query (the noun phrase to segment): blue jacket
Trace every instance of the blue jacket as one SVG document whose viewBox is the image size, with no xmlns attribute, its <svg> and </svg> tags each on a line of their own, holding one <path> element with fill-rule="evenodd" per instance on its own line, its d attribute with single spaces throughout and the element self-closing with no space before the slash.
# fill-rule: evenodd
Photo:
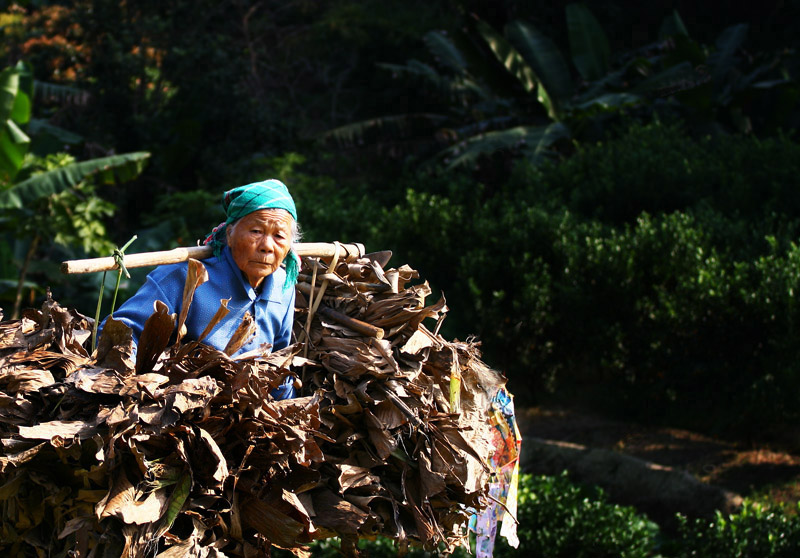
<svg viewBox="0 0 800 558">
<path fill-rule="evenodd" d="M 255 320 L 256 332 L 253 338 L 236 352 L 233 356 L 259 348 L 263 343 L 270 343 L 273 351 L 289 346 L 294 316 L 295 288 L 284 289 L 285 271 L 281 268 L 264 279 L 259 294 L 253 289 L 236 264 L 229 249 L 225 247 L 219 257 L 213 257 L 202 261 L 208 272 L 208 281 L 196 288 L 186 321 L 186 340 L 197 340 L 219 308 L 221 299 L 230 299 L 227 305 L 229 312 L 202 342 L 223 351 L 248 310 Z M 154 311 L 154 300 L 160 300 L 166 304 L 170 313 L 180 313 L 188 265 L 183 263 L 158 267 L 148 275 L 144 285 L 113 314 L 114 318 L 122 321 L 133 330 L 134 340 L 138 343 L 145 321 Z M 272 392 L 275 399 L 286 399 L 294 396 L 293 379 L 289 376 L 285 383 Z"/>
</svg>

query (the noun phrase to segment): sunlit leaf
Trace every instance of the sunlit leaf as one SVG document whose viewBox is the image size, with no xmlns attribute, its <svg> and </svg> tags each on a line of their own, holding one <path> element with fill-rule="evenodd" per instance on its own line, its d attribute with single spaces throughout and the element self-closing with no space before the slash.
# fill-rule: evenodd
<svg viewBox="0 0 800 558">
<path fill-rule="evenodd" d="M 107 184 L 131 180 L 140 174 L 146 161 L 151 154 L 144 152 L 137 152 L 83 161 L 39 174 L 15 184 L 10 188 L 0 192 L 0 209 L 20 209 L 43 197 L 50 196 L 76 186 L 84 179 L 94 176 L 100 178 L 102 182 Z"/>
<path fill-rule="evenodd" d="M 516 49 L 499 33 L 495 31 L 492 27 L 483 21 L 479 21 L 476 26 L 493 53 L 504 67 L 521 82 L 525 90 L 531 93 L 535 91 L 537 83 L 537 78 L 534 71 L 526 62 Z"/>
<path fill-rule="evenodd" d="M 546 95 L 552 104 L 551 111 L 551 117 L 556 117 L 561 105 L 566 104 L 574 92 L 574 86 L 569 69 L 562 54 L 553 41 L 541 33 L 529 23 L 517 20 L 508 24 L 506 28 L 506 35 L 538 77 Z"/>
</svg>

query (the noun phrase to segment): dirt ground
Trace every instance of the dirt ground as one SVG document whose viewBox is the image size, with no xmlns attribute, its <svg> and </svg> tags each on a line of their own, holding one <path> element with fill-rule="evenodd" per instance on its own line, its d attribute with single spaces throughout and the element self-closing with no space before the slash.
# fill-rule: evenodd
<svg viewBox="0 0 800 558">
<path fill-rule="evenodd" d="M 800 452 L 772 445 L 745 444 L 716 439 L 684 430 L 668 428 L 656 428 L 619 422 L 576 410 L 557 408 L 536 407 L 516 411 L 523 440 L 527 436 L 569 442 L 595 448 L 610 449 L 658 464 L 686 471 L 704 482 L 728 489 L 742 496 L 763 501 L 793 503 L 800 502 Z"/>
</svg>

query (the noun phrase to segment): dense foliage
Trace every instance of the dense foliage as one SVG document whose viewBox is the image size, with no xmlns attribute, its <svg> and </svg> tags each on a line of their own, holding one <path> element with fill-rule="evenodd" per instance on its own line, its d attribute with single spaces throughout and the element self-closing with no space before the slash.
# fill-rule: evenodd
<svg viewBox="0 0 800 558">
<path fill-rule="evenodd" d="M 800 147 L 791 140 L 726 137 L 692 139 L 677 126 L 635 126 L 617 139 L 583 149 L 563 164 L 538 167 L 520 164 L 509 183 L 492 195 L 452 180 L 443 191 L 425 183 L 407 191 L 407 198 L 385 214 L 375 233 L 384 245 L 396 247 L 404 259 L 415 261 L 431 281 L 460 303 L 449 324 L 455 334 L 478 333 L 488 357 L 541 394 L 547 391 L 646 416 L 664 416 L 677 421 L 693 419 L 695 425 L 757 428 L 777 421 L 796 420 L 795 381 L 798 269 L 798 200 L 796 188 Z M 430 246 L 447 246 L 447 250 L 431 251 Z"/>
<path fill-rule="evenodd" d="M 139 235 L 129 252 L 193 244 L 222 218 L 216 200 L 225 188 L 268 175 L 284 179 L 296 195 L 307 240 L 362 241 L 371 249 L 389 249 L 421 270 L 454 309 L 444 327 L 450 336 L 479 336 L 488 361 L 508 374 L 519 400 L 529 402 L 555 396 L 586 401 L 636 415 L 656 416 L 706 428 L 757 427 L 796 420 L 795 335 L 799 202 L 796 192 L 798 103 L 796 37 L 788 23 L 781 33 L 764 34 L 764 23 L 790 20 L 797 6 L 777 4 L 762 13 L 722 10 L 713 26 L 700 16 L 716 4 L 643 7 L 625 0 L 554 4 L 534 10 L 524 2 L 384 2 L 373 0 L 244 3 L 238 2 L 74 0 L 19 2 L 0 13 L 4 56 L 10 69 L 27 59 L 31 69 L 20 83 L 28 104 L 5 104 L 4 150 L 11 173 L 2 187 L 48 166 L 78 164 L 124 151 L 150 152 L 149 163 L 137 180 L 108 189 L 91 180 L 18 210 L 2 223 L 8 244 L 0 247 L 4 307 L 22 298 L 32 304 L 48 284 L 61 290 L 59 297 L 90 313 L 100 278 L 55 279 L 58 260 L 95 254 Z M 319 140 L 323 132 L 366 121 L 377 136 L 353 134 L 345 149 Z M 144 279 L 141 270 L 122 285 L 124 297 Z M 31 231 L 43 233 L 32 251 Z"/>
<path fill-rule="evenodd" d="M 516 550 L 500 540 L 496 554 L 499 558 L 509 558 L 519 556 L 549 558 L 585 558 L 594 557 L 645 558 L 652 555 L 657 543 L 658 528 L 656 524 L 639 514 L 632 508 L 608 502 L 602 490 L 578 485 L 570 482 L 566 474 L 555 477 L 522 475 L 520 485 L 517 517 L 519 521 L 518 532 L 520 544 Z"/>
<path fill-rule="evenodd" d="M 65 302 L 91 314 L 101 277 L 60 277 L 56 266 L 63 259 L 102 255 L 138 235 L 129 253 L 193 244 L 223 218 L 217 203 L 221 190 L 269 175 L 284 179 L 296 197 L 307 240 L 363 241 L 370 250 L 392 249 L 398 262 L 410 262 L 446 297 L 452 310 L 443 327 L 447 337 L 478 336 L 488 363 L 506 372 L 518 402 L 577 401 L 637 419 L 667 421 L 697 429 L 753 435 L 800 423 L 797 328 L 800 281 L 800 146 L 795 135 L 800 122 L 799 2 L 752 3 L 591 0 L 581 5 L 568 2 L 323 0 L 242 2 L 235 0 L 19 0 L 0 11 L 2 71 L 0 75 L 0 302 L 7 318 L 22 304 L 36 306 L 48 285 Z M 665 542 L 647 520 L 561 478 L 522 478 L 523 556 L 794 556 L 800 528 L 796 515 L 747 505 L 737 516 L 684 522 L 676 538 Z M 122 285 L 122 298 L 137 288 L 147 270 L 137 270 Z M 393 555 L 389 541 L 364 542 L 374 556 Z M 326 542 L 317 550 L 333 555 L 335 545 Z"/>
<path fill-rule="evenodd" d="M 800 550 L 800 521 L 796 510 L 780 508 L 771 509 L 749 501 L 738 514 L 726 516 L 718 512 L 713 520 L 696 519 L 690 520 L 682 517 L 678 535 L 668 546 L 671 550 L 668 555 L 678 558 L 700 557 L 707 558 L 788 558 L 797 555 Z"/>
</svg>

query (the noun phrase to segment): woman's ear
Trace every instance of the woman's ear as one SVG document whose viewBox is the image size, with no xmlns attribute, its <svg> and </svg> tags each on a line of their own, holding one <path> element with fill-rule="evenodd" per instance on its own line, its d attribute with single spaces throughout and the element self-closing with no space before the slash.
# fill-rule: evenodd
<svg viewBox="0 0 800 558">
<path fill-rule="evenodd" d="M 233 224 L 229 224 L 227 225 L 226 226 L 226 233 L 225 231 L 226 237 L 226 244 L 230 246 L 230 240 L 233 230 L 234 225 Z"/>
</svg>

